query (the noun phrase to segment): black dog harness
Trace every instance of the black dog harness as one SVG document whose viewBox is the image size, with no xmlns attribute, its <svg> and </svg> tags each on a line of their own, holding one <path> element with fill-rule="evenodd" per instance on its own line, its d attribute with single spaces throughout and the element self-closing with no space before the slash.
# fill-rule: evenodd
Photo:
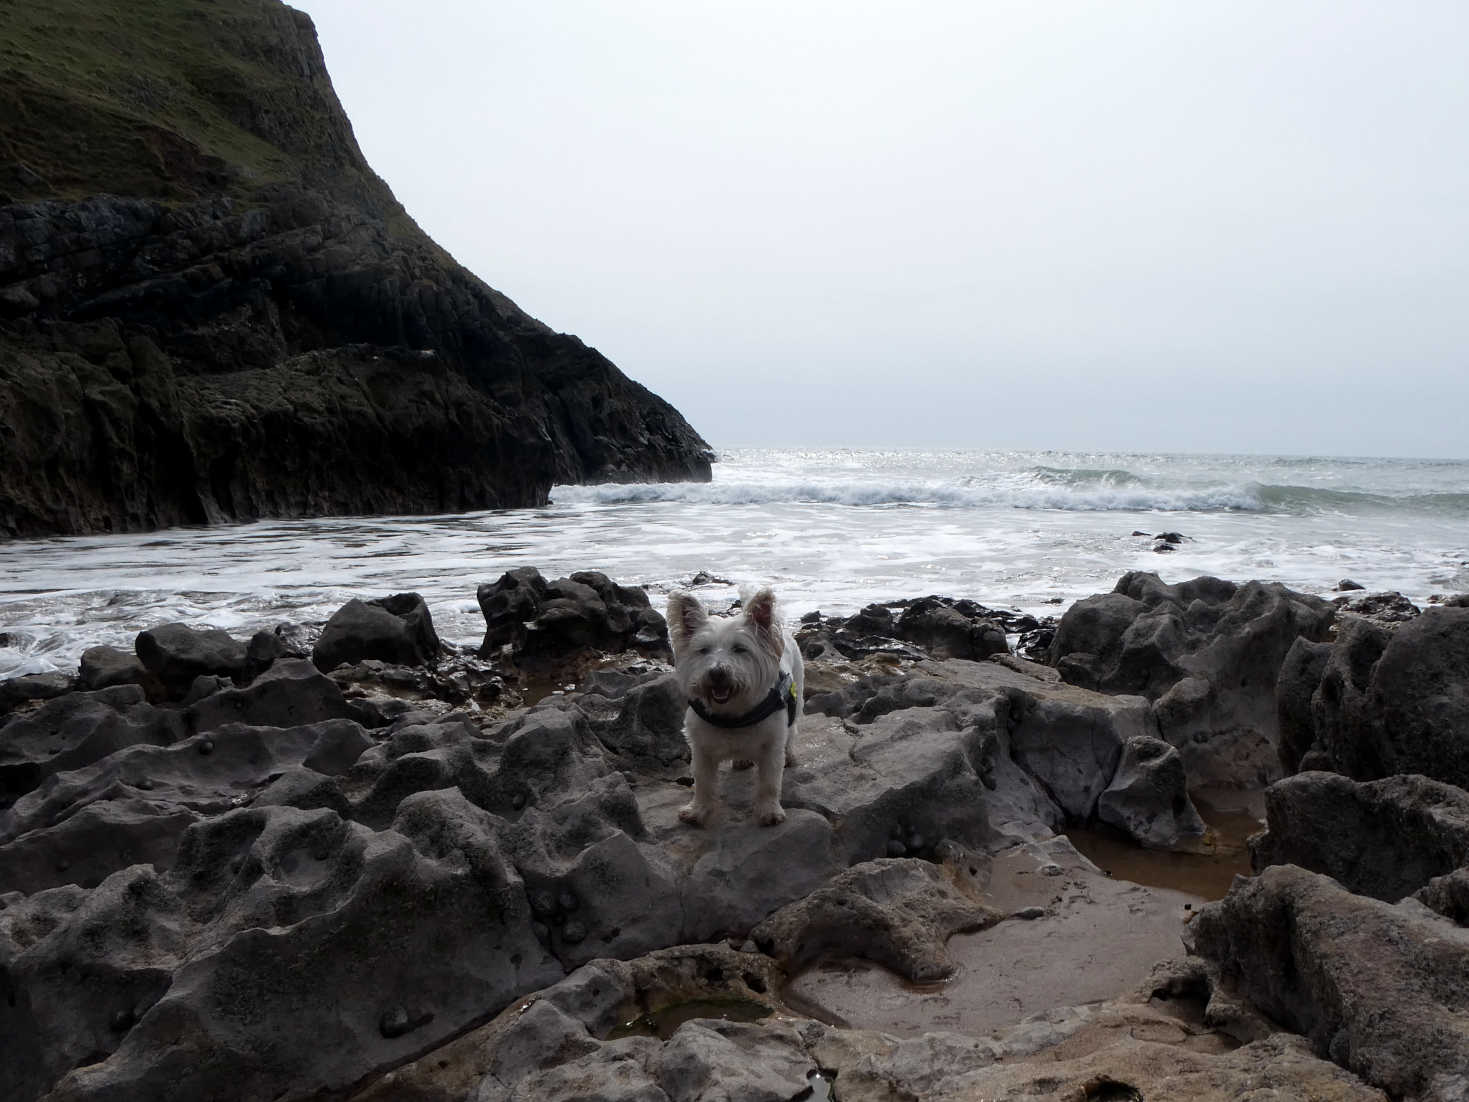
<svg viewBox="0 0 1469 1102">
<path fill-rule="evenodd" d="M 704 721 L 721 728 L 734 729 L 752 726 L 759 723 L 784 708 L 787 712 L 788 725 L 795 722 L 797 710 L 796 688 L 791 673 L 782 673 L 776 684 L 760 704 L 748 712 L 736 717 L 720 716 L 709 712 L 698 699 L 689 699 L 689 706 Z"/>
</svg>

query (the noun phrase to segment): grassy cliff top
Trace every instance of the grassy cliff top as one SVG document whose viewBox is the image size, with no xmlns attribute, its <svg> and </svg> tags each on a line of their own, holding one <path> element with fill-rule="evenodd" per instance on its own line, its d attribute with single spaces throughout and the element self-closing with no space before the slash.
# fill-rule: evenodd
<svg viewBox="0 0 1469 1102">
<path fill-rule="evenodd" d="M 48 198 L 72 199 L 102 193 L 177 201 L 217 194 L 245 196 L 263 185 L 298 181 L 396 220 L 402 210 L 365 162 L 329 80 L 311 19 L 275 0 L 49 0 L 0 0 L 0 202 Z"/>
</svg>

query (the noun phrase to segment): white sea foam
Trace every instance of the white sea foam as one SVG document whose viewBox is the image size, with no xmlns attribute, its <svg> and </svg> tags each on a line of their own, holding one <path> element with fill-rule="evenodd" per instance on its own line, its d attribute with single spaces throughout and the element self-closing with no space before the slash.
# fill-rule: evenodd
<svg viewBox="0 0 1469 1102">
<path fill-rule="evenodd" d="M 100 643 L 130 647 L 138 629 L 171 620 L 222 627 L 239 635 L 281 621 L 323 620 L 349 598 L 412 590 L 424 594 L 443 638 L 473 644 L 483 630 L 474 588 L 514 566 L 534 565 L 550 576 L 594 568 L 662 594 L 704 569 L 734 583 L 699 590 L 711 603 L 731 599 L 743 583 L 772 582 L 791 616 L 813 609 L 850 613 L 870 601 L 939 592 L 1049 615 L 1082 596 L 1110 589 L 1127 569 L 1156 570 L 1169 582 L 1206 573 L 1239 580 L 1262 578 L 1321 593 L 1348 576 L 1373 589 L 1398 589 L 1422 604 L 1431 593 L 1469 591 L 1469 463 L 1266 457 L 1115 456 L 1054 453 L 769 450 L 727 453 L 710 483 L 557 487 L 548 508 L 435 517 L 336 518 L 0 544 L 0 630 L 11 638 L 0 650 L 0 675 L 74 667 L 83 648 Z M 1135 532 L 1179 531 L 1188 537 L 1175 553 L 1160 556 Z"/>
</svg>

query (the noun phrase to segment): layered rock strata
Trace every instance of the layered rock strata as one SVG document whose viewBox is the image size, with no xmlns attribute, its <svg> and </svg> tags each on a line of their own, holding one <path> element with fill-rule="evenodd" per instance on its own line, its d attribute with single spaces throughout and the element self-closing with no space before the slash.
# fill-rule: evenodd
<svg viewBox="0 0 1469 1102">
<path fill-rule="evenodd" d="M 0 536 L 117 531 L 275 516 L 449 512 L 542 504 L 553 482 L 708 479 L 710 450 L 678 413 L 576 338 L 555 333 L 457 264 L 420 231 L 365 161 L 331 86 L 310 19 L 274 0 L 231 0 L 116 12 L 105 5 L 29 6 L 10 12 L 0 51 L 0 146 L 0 403 L 5 431 L 0 434 Z"/>
</svg>

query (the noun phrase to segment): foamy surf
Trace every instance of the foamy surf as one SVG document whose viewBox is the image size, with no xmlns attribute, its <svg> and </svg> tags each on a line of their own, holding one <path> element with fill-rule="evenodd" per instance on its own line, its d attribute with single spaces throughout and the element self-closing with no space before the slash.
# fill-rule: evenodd
<svg viewBox="0 0 1469 1102">
<path fill-rule="evenodd" d="M 1128 569 L 1154 570 L 1170 582 L 1202 574 L 1278 581 L 1308 592 L 1327 593 L 1345 576 L 1373 589 L 1397 589 L 1422 605 L 1431 594 L 1469 591 L 1469 462 L 1276 457 L 1116 456 L 1075 453 L 750 450 L 724 453 L 711 483 L 557 487 L 547 508 L 450 516 L 334 518 L 0 544 L 0 675 L 74 668 L 83 648 L 102 643 L 130 648 L 138 629 L 171 620 L 221 627 L 239 635 L 282 621 L 323 621 L 349 598 L 412 590 L 424 594 L 443 639 L 474 644 L 484 631 L 474 589 L 514 566 L 535 565 L 550 577 L 593 568 L 662 596 L 703 570 L 731 581 L 698 590 L 713 605 L 733 599 L 741 584 L 772 582 L 788 614 L 853 612 L 870 601 L 939 593 L 1046 615 L 1113 585 Z M 1186 537 L 1175 552 L 1158 555 L 1144 533 L 1171 530 Z"/>
</svg>

